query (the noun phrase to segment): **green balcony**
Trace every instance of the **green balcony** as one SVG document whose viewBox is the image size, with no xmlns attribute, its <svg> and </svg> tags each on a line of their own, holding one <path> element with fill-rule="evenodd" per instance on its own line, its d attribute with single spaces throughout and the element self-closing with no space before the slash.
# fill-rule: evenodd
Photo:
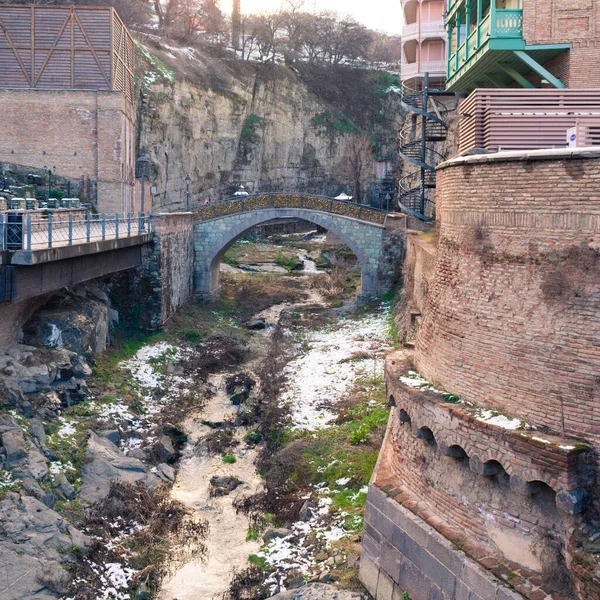
<svg viewBox="0 0 600 600">
<path fill-rule="evenodd" d="M 498 0 L 457 0 L 449 4 L 447 17 L 448 37 L 448 56 L 447 89 L 456 92 L 470 92 L 479 87 L 507 87 L 516 82 L 523 87 L 535 87 L 525 78 L 530 72 L 535 72 L 555 87 L 564 89 L 565 85 L 542 66 L 556 55 L 569 49 L 570 44 L 538 45 L 527 45 L 523 37 L 523 10 L 514 8 L 500 8 L 496 5 L 507 4 Z"/>
</svg>

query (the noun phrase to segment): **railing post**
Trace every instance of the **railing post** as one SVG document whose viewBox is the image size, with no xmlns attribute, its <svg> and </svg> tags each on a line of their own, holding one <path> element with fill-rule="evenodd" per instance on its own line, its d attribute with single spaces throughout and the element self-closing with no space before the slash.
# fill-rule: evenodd
<svg viewBox="0 0 600 600">
<path fill-rule="evenodd" d="M 91 239 L 91 214 L 89 210 L 86 214 L 86 241 L 89 243 Z"/>
<path fill-rule="evenodd" d="M 1 213 L 0 216 L 0 250 L 4 250 L 5 246 L 5 234 L 4 217 Z"/>
<path fill-rule="evenodd" d="M 116 213 L 115 220 L 115 239 L 118 239 L 119 237 L 119 213 Z"/>
<path fill-rule="evenodd" d="M 131 214 L 129 211 L 127 214 L 127 236 L 130 237 L 131 235 Z"/>
<path fill-rule="evenodd" d="M 102 236 L 102 240 L 104 241 L 106 237 L 106 217 L 104 213 L 102 213 L 101 216 L 101 224 Z"/>
<path fill-rule="evenodd" d="M 72 213 L 69 213 L 68 218 L 68 245 L 71 246 L 73 242 L 73 217 Z"/>
<path fill-rule="evenodd" d="M 141 234 L 143 230 L 143 213 L 139 212 L 138 215 L 138 234 Z"/>
<path fill-rule="evenodd" d="M 53 220 L 52 213 L 48 213 L 48 247 L 52 249 L 52 228 Z"/>
<path fill-rule="evenodd" d="M 147 222 L 148 228 L 147 226 L 148 232 L 149 234 L 151 230 L 151 213 L 149 210 L 147 218 Z"/>
<path fill-rule="evenodd" d="M 357 218 L 360 219 L 361 217 L 362 212 L 363 208 L 363 206 L 361 203 L 359 210 Z"/>
<path fill-rule="evenodd" d="M 32 218 L 31 214 L 27 214 L 27 230 L 26 247 L 28 251 L 31 251 L 32 237 Z"/>
<path fill-rule="evenodd" d="M 332 197 L 330 204 L 329 212 L 332 213 L 333 211 L 334 200 Z"/>
</svg>

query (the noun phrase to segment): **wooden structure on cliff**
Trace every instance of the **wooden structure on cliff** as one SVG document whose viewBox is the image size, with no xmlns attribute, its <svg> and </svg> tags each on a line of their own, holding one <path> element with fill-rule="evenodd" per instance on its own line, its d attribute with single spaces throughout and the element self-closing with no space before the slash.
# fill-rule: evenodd
<svg viewBox="0 0 600 600">
<path fill-rule="evenodd" d="M 0 5 L 0 88 L 64 89 L 122 91 L 129 102 L 133 103 L 134 93 L 134 68 L 135 46 L 132 38 L 115 10 L 110 7 L 76 7 L 33 5 Z"/>
</svg>

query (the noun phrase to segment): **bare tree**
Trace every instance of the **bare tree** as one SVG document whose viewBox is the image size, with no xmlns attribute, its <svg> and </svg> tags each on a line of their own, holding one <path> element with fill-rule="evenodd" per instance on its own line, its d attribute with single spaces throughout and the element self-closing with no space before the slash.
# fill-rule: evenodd
<svg viewBox="0 0 600 600">
<path fill-rule="evenodd" d="M 341 172 L 353 186 L 354 190 L 354 199 L 358 204 L 363 203 L 367 184 L 373 176 L 374 172 L 373 141 L 370 135 L 362 133 L 353 134 L 347 145 L 345 155 L 341 167 Z"/>
</svg>

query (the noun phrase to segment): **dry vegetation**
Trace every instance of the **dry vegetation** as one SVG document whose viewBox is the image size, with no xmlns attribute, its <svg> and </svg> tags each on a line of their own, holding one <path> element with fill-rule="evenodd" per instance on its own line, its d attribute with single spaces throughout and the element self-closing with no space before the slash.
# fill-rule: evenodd
<svg viewBox="0 0 600 600">
<path fill-rule="evenodd" d="M 86 529 L 93 541 L 86 550 L 71 549 L 81 557 L 72 567 L 73 582 L 68 593 L 75 600 L 97 600 L 98 591 L 106 586 L 96 565 L 112 563 L 127 564 L 137 571 L 132 582 L 133 588 L 144 584 L 148 590 L 155 590 L 169 571 L 168 563 L 173 568 L 173 563 L 167 561 L 172 545 L 180 549 L 180 554 L 176 557 L 179 561 L 202 557 L 206 549 L 202 542 L 208 531 L 207 522 L 192 520 L 184 506 L 170 498 L 170 488 L 163 484 L 153 491 L 149 491 L 144 485 L 113 484 L 109 496 L 93 509 L 86 521 Z"/>
</svg>

